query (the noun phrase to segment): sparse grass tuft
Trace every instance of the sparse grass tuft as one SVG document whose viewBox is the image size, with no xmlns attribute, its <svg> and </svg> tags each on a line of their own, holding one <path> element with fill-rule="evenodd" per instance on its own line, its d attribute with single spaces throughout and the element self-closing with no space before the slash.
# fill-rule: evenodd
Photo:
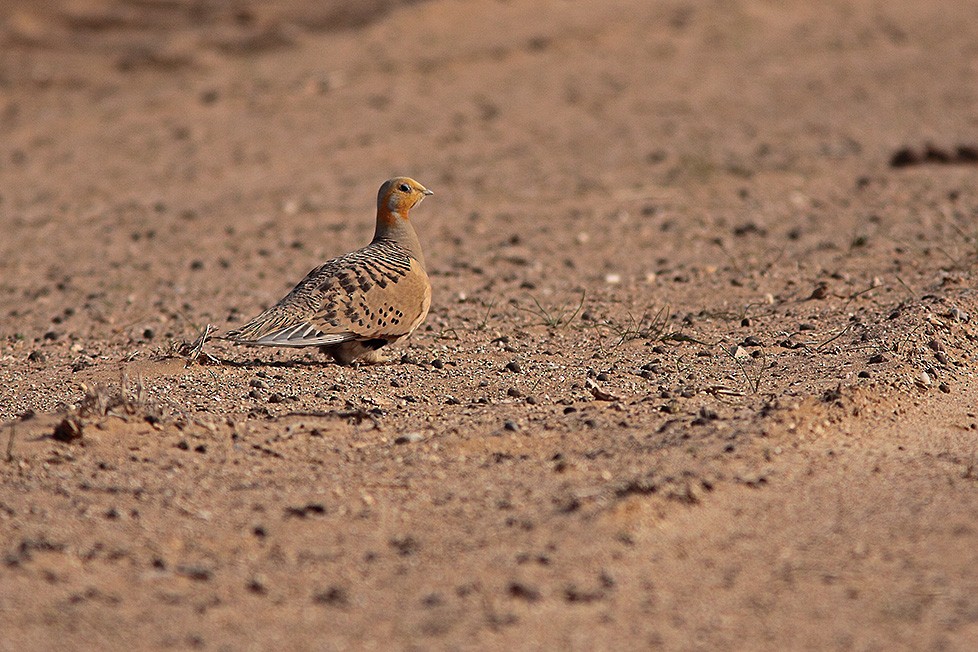
<svg viewBox="0 0 978 652">
<path fill-rule="evenodd" d="M 646 309 L 638 319 L 629 311 L 627 323 L 621 324 L 607 320 L 603 324 L 619 337 L 615 347 L 620 345 L 627 341 L 638 339 L 644 339 L 652 341 L 663 341 L 671 334 L 667 327 L 672 312 L 667 304 L 655 310 Z"/>
<path fill-rule="evenodd" d="M 136 416 L 151 422 L 161 421 L 163 417 L 163 407 L 156 401 L 148 397 L 141 378 L 137 378 L 135 382 L 131 382 L 128 376 L 123 372 L 118 387 L 108 387 L 98 384 L 90 387 L 83 385 L 85 395 L 73 413 L 78 418 L 87 419 L 111 416 L 126 418 Z"/>
<path fill-rule="evenodd" d="M 541 320 L 542 325 L 552 328 L 561 328 L 570 324 L 582 311 L 585 299 L 586 291 L 582 289 L 580 300 L 575 308 L 571 312 L 572 304 L 558 307 L 553 307 L 549 308 L 544 306 L 531 294 L 530 297 L 536 307 L 530 308 L 518 307 L 521 311 L 528 312 Z"/>
<path fill-rule="evenodd" d="M 752 358 L 751 360 L 756 362 L 756 365 L 750 365 L 754 367 L 754 374 L 749 371 L 743 360 L 739 358 L 735 355 L 736 347 L 732 350 L 722 347 L 721 348 L 737 365 L 740 369 L 745 379 L 747 386 L 752 394 L 758 395 L 766 366 L 764 363 L 767 360 L 763 354 L 756 360 Z"/>
</svg>

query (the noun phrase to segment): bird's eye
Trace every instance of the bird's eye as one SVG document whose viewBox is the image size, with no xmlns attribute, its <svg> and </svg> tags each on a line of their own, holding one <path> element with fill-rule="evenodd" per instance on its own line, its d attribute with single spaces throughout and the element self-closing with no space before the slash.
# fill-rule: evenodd
<svg viewBox="0 0 978 652">
<path fill-rule="evenodd" d="M 410 192 L 410 188 L 408 184 L 404 183 L 403 183 L 397 188 L 402 192 Z"/>
</svg>

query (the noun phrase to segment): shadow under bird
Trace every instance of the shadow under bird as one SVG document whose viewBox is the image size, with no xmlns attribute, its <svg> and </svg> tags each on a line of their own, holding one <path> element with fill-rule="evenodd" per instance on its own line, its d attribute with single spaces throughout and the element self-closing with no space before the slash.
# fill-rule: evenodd
<svg viewBox="0 0 978 652">
<path fill-rule="evenodd" d="M 238 344 L 289 347 L 317 346 L 341 364 L 347 365 L 355 362 L 376 363 L 386 361 L 379 349 L 411 334 L 424 320 L 430 307 L 431 289 L 418 236 L 409 219 L 409 212 L 432 192 L 410 177 L 395 177 L 385 182 L 378 192 L 376 228 L 372 241 L 363 248 L 333 259 L 315 268 L 280 301 L 240 327 L 229 331 L 222 338 Z"/>
</svg>

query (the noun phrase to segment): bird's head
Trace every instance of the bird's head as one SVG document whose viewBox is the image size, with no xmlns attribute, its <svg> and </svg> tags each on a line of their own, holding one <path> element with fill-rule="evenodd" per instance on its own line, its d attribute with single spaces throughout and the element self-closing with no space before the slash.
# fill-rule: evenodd
<svg viewBox="0 0 978 652">
<path fill-rule="evenodd" d="M 406 219 L 411 208 L 415 207 L 427 196 L 433 193 L 416 181 L 407 177 L 395 177 L 382 184 L 378 196 L 378 213 L 393 219 L 399 218 Z"/>
</svg>

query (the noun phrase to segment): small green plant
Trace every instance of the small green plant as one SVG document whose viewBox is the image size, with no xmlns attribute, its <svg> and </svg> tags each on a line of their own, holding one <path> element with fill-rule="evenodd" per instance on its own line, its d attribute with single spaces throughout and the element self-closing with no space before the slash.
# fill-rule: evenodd
<svg viewBox="0 0 978 652">
<path fill-rule="evenodd" d="M 748 369 L 743 360 L 736 356 L 736 347 L 732 350 L 722 347 L 721 348 L 737 365 L 740 369 L 745 379 L 747 385 L 751 393 L 757 395 L 759 391 L 763 377 L 765 368 L 765 358 L 762 354 L 756 361 L 755 373 L 751 374 Z"/>
<path fill-rule="evenodd" d="M 481 322 L 476 326 L 476 330 L 486 330 L 488 326 L 488 322 L 490 318 L 491 312 L 496 302 L 496 297 L 493 297 L 491 301 L 489 302 L 484 316 Z"/>
<path fill-rule="evenodd" d="M 561 328 L 566 326 L 572 322 L 582 311 L 585 299 L 586 291 L 582 289 L 580 300 L 575 308 L 571 311 L 573 304 L 551 308 L 544 307 L 532 294 L 530 297 L 536 307 L 530 308 L 526 308 L 518 306 L 520 310 L 531 314 L 540 319 L 542 325 L 552 328 Z"/>
<path fill-rule="evenodd" d="M 669 306 L 665 305 L 656 310 L 646 309 L 641 316 L 637 318 L 629 311 L 627 323 L 621 324 L 607 320 L 603 323 L 618 337 L 617 346 L 633 339 L 662 340 L 669 335 L 668 324 L 671 314 Z"/>
</svg>

